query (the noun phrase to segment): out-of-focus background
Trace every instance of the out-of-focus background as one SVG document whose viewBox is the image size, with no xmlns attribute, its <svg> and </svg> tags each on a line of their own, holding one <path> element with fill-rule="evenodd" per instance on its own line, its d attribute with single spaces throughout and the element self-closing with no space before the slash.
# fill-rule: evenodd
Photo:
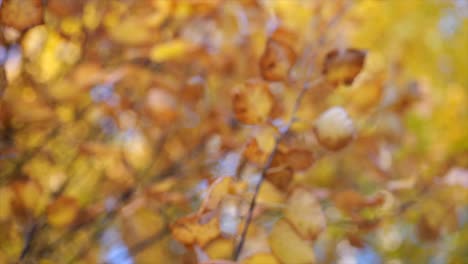
<svg viewBox="0 0 468 264">
<path fill-rule="evenodd" d="M 0 0 L 0 263 L 193 263 L 235 259 L 240 263 L 358 263 L 400 264 L 405 263 L 468 263 L 468 1 L 464 0 L 101 0 Z M 250 200 L 256 200 L 256 207 L 249 211 Z M 248 232 L 241 234 L 247 224 Z"/>
</svg>

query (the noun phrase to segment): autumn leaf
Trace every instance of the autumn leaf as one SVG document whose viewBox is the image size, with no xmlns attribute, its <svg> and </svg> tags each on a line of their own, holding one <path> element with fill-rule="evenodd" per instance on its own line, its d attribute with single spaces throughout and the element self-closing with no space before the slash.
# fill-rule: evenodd
<svg viewBox="0 0 468 264">
<path fill-rule="evenodd" d="M 269 89 L 268 84 L 257 80 L 250 80 L 241 85 L 236 88 L 232 103 L 235 116 L 238 120 L 246 124 L 258 124 L 266 121 L 268 118 L 273 108 L 274 98 Z"/>
<path fill-rule="evenodd" d="M 290 70 L 294 64 L 297 57 L 291 47 L 286 44 L 270 38 L 267 42 L 265 50 L 260 60 L 260 71 L 262 76 L 265 80 L 272 81 L 280 81 L 285 80 L 288 76 Z"/>
<path fill-rule="evenodd" d="M 179 219 L 171 225 L 172 234 L 175 239 L 183 244 L 187 245 L 191 245 L 196 244 L 202 247 L 220 235 L 219 224 L 219 219 L 215 216 L 211 214 L 201 215 L 195 214 Z"/>
<path fill-rule="evenodd" d="M 310 151 L 306 149 L 294 148 L 290 148 L 285 155 L 286 162 L 293 170 L 297 171 L 301 171 L 309 168 L 314 162 L 314 154 Z"/>
<path fill-rule="evenodd" d="M 264 152 L 260 147 L 255 138 L 252 138 L 247 144 L 244 150 L 243 154 L 246 159 L 255 164 L 260 165 L 264 164 L 265 162 L 267 157 L 267 153 Z"/>
<path fill-rule="evenodd" d="M 24 30 L 29 28 L 33 26 L 41 24 L 43 20 L 43 15 L 42 0 L 4 0 L 1 7 L 0 12 L 0 17 L 3 24 L 20 30 Z"/>
<path fill-rule="evenodd" d="M 312 246 L 310 242 L 302 239 L 296 232 L 292 226 L 288 222 L 284 220 L 279 220 L 275 225 L 272 230 L 270 236 L 269 241 L 273 254 L 283 263 L 291 264 L 300 263 L 315 263 L 316 261 L 315 254 Z"/>
<path fill-rule="evenodd" d="M 265 179 L 271 183 L 273 185 L 280 190 L 287 190 L 290 185 L 294 175 L 294 171 L 291 167 L 287 166 L 282 166 L 278 167 L 272 168 L 267 171 L 265 175 Z"/>
<path fill-rule="evenodd" d="M 326 219 L 320 204 L 317 200 L 313 193 L 302 188 L 299 188 L 294 190 L 290 197 L 288 199 L 286 208 L 284 213 L 285 219 L 289 221 L 299 235 L 305 239 L 314 239 L 326 226 Z"/>
<path fill-rule="evenodd" d="M 330 150 L 336 151 L 341 149 L 351 142 L 354 136 L 355 128 L 352 120 L 344 109 L 340 107 L 332 107 L 321 114 L 315 122 L 314 127 L 314 131 L 320 144 L 326 148 Z"/>
<path fill-rule="evenodd" d="M 79 205 L 75 198 L 65 196 L 61 196 L 47 206 L 46 211 L 48 223 L 55 227 L 65 227 L 70 226 L 77 217 L 79 212 Z"/>
<path fill-rule="evenodd" d="M 344 50 L 335 50 L 331 51 L 326 55 L 323 67 L 323 73 L 326 77 L 329 82 L 335 85 L 344 84 L 348 85 L 352 84 L 355 78 L 361 71 L 364 65 L 366 54 L 365 52 L 360 50 L 354 49 L 346 49 Z"/>
<path fill-rule="evenodd" d="M 279 264 L 280 262 L 276 259 L 274 255 L 267 253 L 258 253 L 260 254 L 256 254 L 245 259 L 240 263 L 244 264 Z"/>
</svg>

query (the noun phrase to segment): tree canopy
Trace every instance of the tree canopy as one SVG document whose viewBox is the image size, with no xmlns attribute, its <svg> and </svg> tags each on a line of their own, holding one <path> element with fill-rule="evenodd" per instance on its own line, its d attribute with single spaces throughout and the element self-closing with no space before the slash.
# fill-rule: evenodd
<svg viewBox="0 0 468 264">
<path fill-rule="evenodd" d="M 468 263 L 468 2 L 461 0 L 392 1 L 388 0 L 53 0 L 0 0 L 0 263 L 192 263 L 219 264 L 386 263 Z"/>
</svg>

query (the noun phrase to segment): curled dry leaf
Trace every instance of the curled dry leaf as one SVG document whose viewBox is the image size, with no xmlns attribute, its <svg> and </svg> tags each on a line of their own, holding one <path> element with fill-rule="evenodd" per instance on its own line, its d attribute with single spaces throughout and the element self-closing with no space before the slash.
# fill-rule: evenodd
<svg viewBox="0 0 468 264">
<path fill-rule="evenodd" d="M 4 0 L 1 6 L 0 15 L 1 21 L 4 25 L 12 27 L 18 30 L 24 30 L 31 27 L 43 23 L 43 15 L 42 0 Z"/>
<path fill-rule="evenodd" d="M 314 154 L 310 151 L 305 149 L 301 149 L 295 148 L 287 151 L 286 156 L 286 161 L 288 165 L 292 167 L 295 171 L 299 171 L 307 169 L 314 163 Z"/>
<path fill-rule="evenodd" d="M 334 50 L 328 53 L 325 58 L 323 69 L 323 73 L 326 77 L 327 81 L 334 85 L 344 84 L 349 86 L 353 82 L 355 78 L 361 71 L 364 65 L 366 54 L 365 52 L 360 50 L 354 49 L 347 49 L 345 50 Z"/>
<path fill-rule="evenodd" d="M 352 120 L 349 116 L 345 109 L 341 107 L 332 107 L 320 115 L 316 121 L 314 125 L 314 131 L 318 141 L 321 145 L 330 150 L 336 151 L 341 149 L 347 145 L 353 138 L 355 133 L 355 128 Z"/>
<path fill-rule="evenodd" d="M 203 215 L 199 215 L 196 214 L 181 218 L 171 225 L 171 229 L 173 237 L 178 241 L 183 244 L 188 246 L 196 244 L 202 247 L 209 243 L 220 235 L 219 224 L 219 220 L 217 216 L 209 214 Z"/>
<path fill-rule="evenodd" d="M 285 211 L 285 217 L 292 225 L 299 235 L 305 239 L 314 239 L 326 226 L 326 219 L 320 204 L 313 193 L 302 188 L 298 188 L 292 193 L 287 202 L 287 205 Z"/>
<path fill-rule="evenodd" d="M 272 168 L 267 171 L 264 178 L 277 188 L 284 191 L 287 190 L 291 183 L 294 175 L 294 171 L 291 167 L 287 166 L 282 166 L 278 167 Z"/>
<path fill-rule="evenodd" d="M 48 205 L 46 211 L 47 216 L 47 220 L 49 224 L 55 227 L 66 227 L 71 225 L 74 221 L 78 215 L 80 209 L 78 203 L 75 198 L 63 196 L 57 199 Z"/>
<path fill-rule="evenodd" d="M 380 193 L 372 197 L 368 198 L 357 192 L 353 190 L 346 190 L 338 193 L 333 197 L 333 202 L 334 200 L 336 206 L 341 210 L 351 215 L 366 207 L 374 207 L 383 205 L 385 202 L 385 195 Z"/>
<path fill-rule="evenodd" d="M 308 241 L 304 240 L 299 236 L 291 225 L 287 221 L 283 220 L 279 220 L 275 225 L 270 235 L 269 241 L 271 249 L 274 255 L 283 263 L 287 264 L 312 263 L 316 262 L 315 258 L 315 254 L 313 250 L 312 244 Z"/>
<path fill-rule="evenodd" d="M 263 54 L 260 59 L 260 71 L 261 75 L 265 80 L 272 81 L 281 81 L 287 79 L 290 70 L 294 64 L 296 60 L 296 55 L 292 48 L 284 42 L 279 41 L 272 38 L 270 38 L 267 42 L 265 50 Z"/>
<path fill-rule="evenodd" d="M 233 108 L 236 119 L 246 124 L 258 124 L 266 121 L 270 115 L 274 104 L 274 97 L 269 88 L 267 83 L 255 80 L 251 80 L 237 87 L 233 97 Z"/>
</svg>

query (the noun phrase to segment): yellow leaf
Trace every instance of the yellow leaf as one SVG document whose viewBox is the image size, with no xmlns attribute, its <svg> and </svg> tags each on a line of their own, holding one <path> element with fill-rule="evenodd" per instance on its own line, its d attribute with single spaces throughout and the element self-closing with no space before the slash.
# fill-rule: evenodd
<svg viewBox="0 0 468 264">
<path fill-rule="evenodd" d="M 273 253 L 282 263 L 287 264 L 304 264 L 315 263 L 315 255 L 313 249 L 312 244 L 308 241 L 303 240 L 295 231 L 291 225 L 284 220 L 279 220 L 275 225 L 270 235 L 269 242 Z"/>
<path fill-rule="evenodd" d="M 248 124 L 256 124 L 264 122 L 267 120 L 273 108 L 274 103 L 274 99 L 273 95 L 270 91 L 267 83 L 251 80 L 242 85 L 238 86 L 234 94 L 232 103 L 235 116 L 241 122 Z"/>
<path fill-rule="evenodd" d="M 261 253 L 254 255 L 242 261 L 242 264 L 280 264 L 280 263 L 272 254 L 266 253 Z"/>
<path fill-rule="evenodd" d="M 306 239 L 314 239 L 326 226 L 326 219 L 319 203 L 313 193 L 302 188 L 294 190 L 287 202 L 287 205 L 285 211 L 285 217 L 292 225 L 299 234 L 302 237 Z"/>
<path fill-rule="evenodd" d="M 219 238 L 209 243 L 204 250 L 208 256 L 212 259 L 229 259 L 231 256 L 233 251 L 234 245 L 232 240 L 223 238 Z"/>
<path fill-rule="evenodd" d="M 57 227 L 65 227 L 71 225 L 78 215 L 79 209 L 79 205 L 76 199 L 69 197 L 63 196 L 49 204 L 46 210 L 47 214 L 47 219 L 50 225 Z"/>
<path fill-rule="evenodd" d="M 153 47 L 150 53 L 150 57 L 153 61 L 158 62 L 162 62 L 183 57 L 194 50 L 195 46 L 187 41 L 179 39 L 177 39 L 164 43 L 156 45 Z"/>
</svg>

